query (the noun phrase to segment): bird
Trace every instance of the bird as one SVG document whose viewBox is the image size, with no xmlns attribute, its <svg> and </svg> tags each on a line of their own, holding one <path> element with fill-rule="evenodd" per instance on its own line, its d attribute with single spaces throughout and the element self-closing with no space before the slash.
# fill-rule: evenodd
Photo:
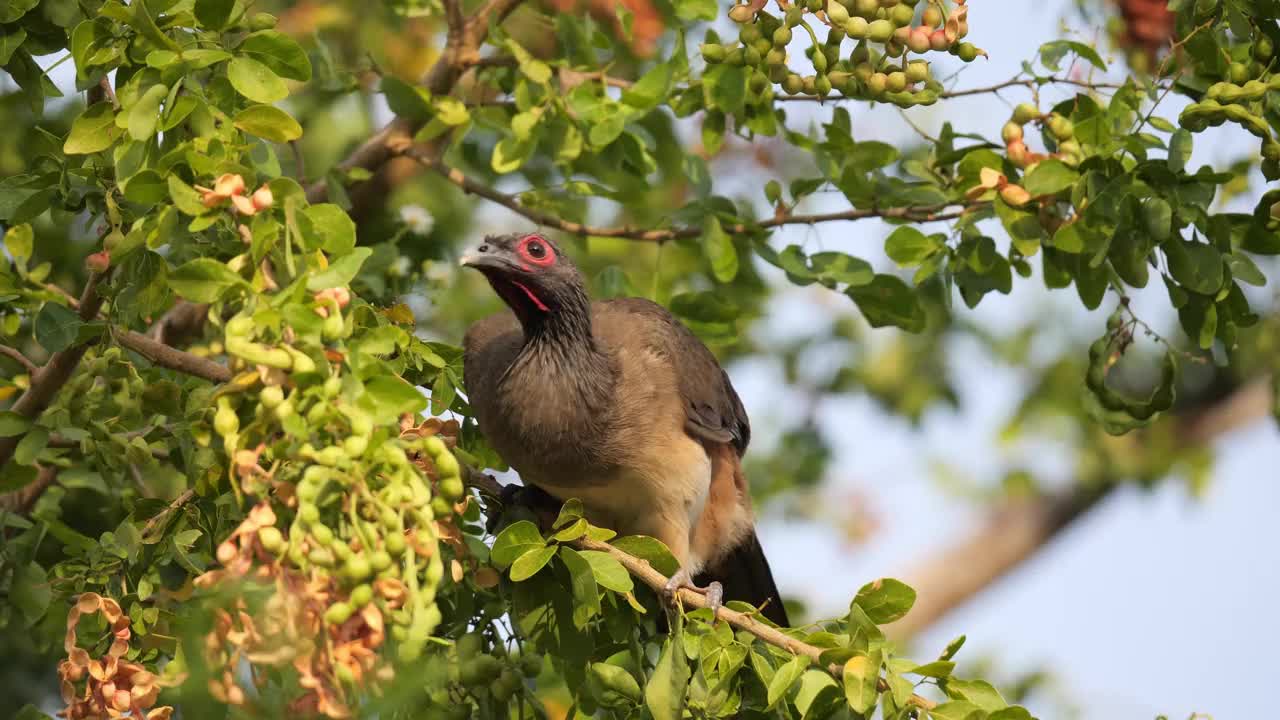
<svg viewBox="0 0 1280 720">
<path fill-rule="evenodd" d="M 634 296 L 591 302 L 579 267 L 550 239 L 539 232 L 489 235 L 461 256 L 460 265 L 480 271 L 508 309 L 474 322 L 464 336 L 464 389 L 479 430 L 524 482 L 561 501 L 580 499 L 589 522 L 628 535 L 647 535 L 664 542 L 680 565 L 663 590 L 670 602 L 681 587 L 701 593 L 715 612 L 726 600 L 740 600 L 762 609 L 760 614 L 782 627 L 789 624 L 772 572 L 755 530 L 752 503 L 741 460 L 751 438 L 748 415 L 728 376 L 708 347 L 662 305 Z"/>
</svg>

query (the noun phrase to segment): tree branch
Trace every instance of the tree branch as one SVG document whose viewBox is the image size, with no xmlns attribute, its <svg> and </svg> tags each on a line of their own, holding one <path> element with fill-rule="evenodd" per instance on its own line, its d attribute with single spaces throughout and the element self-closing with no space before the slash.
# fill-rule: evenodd
<svg viewBox="0 0 1280 720">
<path fill-rule="evenodd" d="M 490 22 L 500 22 L 524 0 L 490 0 L 456 30 L 453 15 L 460 12 L 459 0 L 447 0 L 445 4 L 450 26 L 445 46 L 440 57 L 422 78 L 422 83 L 433 96 L 449 95 L 460 74 L 479 59 L 479 49 L 487 34 Z M 413 136 L 421 129 L 423 123 L 403 118 L 397 118 L 358 147 L 336 167 L 342 174 L 354 168 L 378 170 L 394 156 L 391 147 L 412 141 Z M 328 196 L 327 181 L 321 179 L 306 188 L 306 197 L 310 203 L 323 202 Z M 437 139 L 432 145 L 442 143 L 443 139 Z"/>
<path fill-rule="evenodd" d="M 10 410 L 32 421 L 40 416 L 74 372 L 91 342 L 83 342 L 54 353 L 45 365 L 32 375 L 29 387 L 13 405 Z M 95 318 L 103 302 L 102 298 L 97 292 L 97 287 L 103 275 L 95 272 L 90 274 L 79 301 L 79 315 L 82 321 L 89 321 Z M 0 438 L 0 467 L 8 462 L 23 435 L 19 434 L 11 437 Z"/>
<path fill-rule="evenodd" d="M 904 581 L 917 590 L 917 600 L 911 611 L 902 619 L 886 627 L 886 631 L 894 638 L 907 638 L 927 628 L 1017 568 L 1111 494 L 1117 484 L 1073 488 L 1063 492 L 1008 502 L 994 511 L 978 529 L 938 555 L 923 562 L 905 574 Z M 1176 420 L 1181 445 L 1202 445 L 1231 430 L 1263 417 L 1269 412 L 1271 399 L 1267 378 L 1254 381 L 1219 401 Z"/>
<path fill-rule="evenodd" d="M 125 330 L 117 330 L 113 334 L 119 344 L 142 355 L 158 365 L 217 383 L 229 382 L 233 375 L 228 368 L 221 364 L 177 349 L 137 332 Z"/>
<path fill-rule="evenodd" d="M 621 238 L 660 243 L 672 240 L 697 237 L 704 231 L 698 227 L 649 229 L 632 226 L 605 227 L 588 225 L 563 219 L 555 215 L 522 205 L 515 196 L 498 191 L 465 175 L 458 169 L 449 167 L 434 154 L 414 145 L 406 143 L 396 147 L 398 153 L 412 158 L 439 174 L 464 191 L 508 208 L 539 225 L 554 228 L 574 235 Z M 955 219 L 973 210 L 987 206 L 989 202 L 973 202 L 962 206 L 957 210 L 946 210 L 959 203 L 886 208 L 854 209 L 830 213 L 802 215 L 788 214 L 764 220 L 754 224 L 730 224 L 722 228 L 728 233 L 737 234 L 789 225 L 858 220 L 870 218 L 897 219 L 919 222 L 931 222 Z"/>
<path fill-rule="evenodd" d="M 40 369 L 35 364 L 17 349 L 9 346 L 0 344 L 0 354 L 6 355 L 19 363 L 27 370 L 28 374 L 33 376 Z"/>
<path fill-rule="evenodd" d="M 821 657 L 823 649 L 801 641 L 770 625 L 758 621 L 753 616 L 721 606 L 717 611 L 716 618 L 727 622 L 733 627 L 744 631 L 769 644 L 797 655 L 803 655 L 842 682 L 843 666 L 839 664 L 823 664 Z M 646 561 L 623 551 L 610 544 L 584 537 L 568 543 L 578 549 L 602 552 L 614 558 L 635 578 L 649 587 L 661 597 L 665 592 L 669 578 L 654 568 Z M 490 476 L 467 468 L 467 484 L 483 493 L 501 498 L 503 486 Z M 677 594 L 684 608 L 698 609 L 708 607 L 705 596 L 682 587 Z M 928 710 L 936 706 L 935 702 L 914 694 L 909 701 L 911 705 Z M 890 690 L 887 683 L 882 677 L 878 683 L 878 691 L 883 692 Z"/>
</svg>

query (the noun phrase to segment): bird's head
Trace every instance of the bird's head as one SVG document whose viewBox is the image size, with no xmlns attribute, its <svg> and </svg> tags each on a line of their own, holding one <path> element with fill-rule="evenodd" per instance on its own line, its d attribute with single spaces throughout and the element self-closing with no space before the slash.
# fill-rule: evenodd
<svg viewBox="0 0 1280 720">
<path fill-rule="evenodd" d="M 484 274 L 495 291 L 512 310 L 526 329 L 567 314 L 585 313 L 587 302 L 582 276 L 572 261 L 550 240 L 542 235 L 533 233 L 489 236 L 480 244 L 465 252 L 460 260 L 463 266 L 476 269 Z"/>
</svg>

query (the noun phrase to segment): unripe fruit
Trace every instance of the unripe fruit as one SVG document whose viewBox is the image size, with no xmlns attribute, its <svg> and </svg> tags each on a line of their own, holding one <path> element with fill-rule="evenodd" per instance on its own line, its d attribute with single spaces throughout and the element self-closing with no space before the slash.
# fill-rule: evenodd
<svg viewBox="0 0 1280 720">
<path fill-rule="evenodd" d="M 750 22 L 754 14 L 749 6 L 745 5 L 736 5 L 728 13 L 730 19 L 738 23 L 745 23 Z"/>
<path fill-rule="evenodd" d="M 398 557 L 402 555 L 406 548 L 407 544 L 403 535 L 399 533 L 392 533 L 386 537 L 384 542 L 386 550 L 392 557 Z"/>
<path fill-rule="evenodd" d="M 824 75 L 828 67 L 828 62 L 824 53 L 820 52 L 813 52 L 812 63 L 817 73 Z"/>
<path fill-rule="evenodd" d="M 814 84 L 815 86 L 815 91 L 817 95 L 824 97 L 830 93 L 832 89 L 832 84 L 830 80 L 825 74 L 817 77 Z"/>
<path fill-rule="evenodd" d="M 823 0 L 806 0 L 805 5 L 806 8 L 809 12 L 816 13 L 823 10 L 825 4 Z"/>
<path fill-rule="evenodd" d="M 849 37 L 858 40 L 866 38 L 869 32 L 869 23 L 865 18 L 858 16 L 852 16 L 844 25 L 844 29 Z"/>
<path fill-rule="evenodd" d="M 828 45 L 838 47 L 843 42 L 846 37 L 846 34 L 843 28 L 844 23 L 840 23 L 837 27 L 829 28 L 825 41 Z"/>
<path fill-rule="evenodd" d="M 783 90 L 790 95 L 794 95 L 800 92 L 803 88 L 803 80 L 798 74 L 789 74 L 782 83 Z"/>
<path fill-rule="evenodd" d="M 899 71 L 888 73 L 886 87 L 891 92 L 900 92 L 905 89 L 907 82 L 905 73 Z"/>
<path fill-rule="evenodd" d="M 976 59 L 979 53 L 979 49 L 974 45 L 970 43 L 961 43 L 956 49 L 956 54 L 963 62 L 971 62 Z"/>
<path fill-rule="evenodd" d="M 704 60 L 709 63 L 719 63 L 724 61 L 725 57 L 725 52 L 724 47 L 718 44 L 705 43 L 700 46 L 701 53 Z"/>
<path fill-rule="evenodd" d="M 283 535 L 279 529 L 273 526 L 267 526 L 259 529 L 257 533 L 258 538 L 264 549 L 274 554 L 278 554 L 284 551 L 286 545 Z"/>
<path fill-rule="evenodd" d="M 906 45 L 913 53 L 922 54 L 929 51 L 931 47 L 929 31 L 921 27 L 918 27 L 911 30 L 907 37 Z"/>
<path fill-rule="evenodd" d="M 762 55 L 756 47 L 748 46 L 742 50 L 743 56 L 743 64 L 752 67 L 760 65 L 762 60 Z"/>
<path fill-rule="evenodd" d="M 319 509 L 315 505 L 307 504 L 299 507 L 297 518 L 306 526 L 310 526 L 317 525 L 319 521 Z"/>
<path fill-rule="evenodd" d="M 853 75 L 856 80 L 864 84 L 868 83 L 875 71 L 874 67 L 868 62 L 865 61 L 854 66 L 853 71 Z"/>
<path fill-rule="evenodd" d="M 745 50 L 740 47 L 736 47 L 729 50 L 725 58 L 725 63 L 734 66 L 742 66 L 746 64 Z"/>
<path fill-rule="evenodd" d="M 264 407 L 268 409 L 274 408 L 282 403 L 284 399 L 284 394 L 283 389 L 279 386 L 266 386 L 259 392 L 259 400 Z"/>
<path fill-rule="evenodd" d="M 260 12 L 253 15 L 249 21 L 249 28 L 253 31 L 258 31 L 271 29 L 275 27 L 277 23 L 277 19 L 274 15 L 264 12 Z"/>
<path fill-rule="evenodd" d="M 1237 85 L 1242 84 L 1249 80 L 1251 76 L 1249 72 L 1248 66 L 1242 63 L 1232 62 L 1228 69 L 1228 76 L 1231 81 Z"/>
<path fill-rule="evenodd" d="M 1264 63 L 1268 62 L 1271 58 L 1274 52 L 1274 44 L 1268 36 L 1263 35 L 1259 35 L 1252 48 L 1252 57 L 1259 62 Z"/>
<path fill-rule="evenodd" d="M 350 604 L 356 608 L 361 608 L 373 600 L 373 588 L 368 584 L 363 584 L 354 588 L 350 594 Z"/>
<path fill-rule="evenodd" d="M 332 529 L 327 526 L 317 524 L 310 527 L 309 532 L 310 536 L 321 546 L 327 546 L 333 543 L 335 537 Z"/>
<path fill-rule="evenodd" d="M 891 22 L 900 27 L 909 26 L 914 16 L 914 8 L 907 5 L 898 5 L 891 10 L 889 17 Z"/>
<path fill-rule="evenodd" d="M 214 429 L 220 435 L 224 436 L 233 435 L 238 432 L 240 426 L 238 417 L 235 411 L 231 409 L 229 405 L 221 404 L 214 417 Z"/>
<path fill-rule="evenodd" d="M 942 22 L 942 14 L 939 8 L 935 5 L 931 3 L 922 13 L 922 24 L 929 28 L 937 28 Z"/>
<path fill-rule="evenodd" d="M 325 622 L 331 625 L 336 625 L 344 623 L 350 618 L 353 613 L 353 608 L 349 603 L 339 602 L 330 606 L 326 611 L 324 615 Z"/>
<path fill-rule="evenodd" d="M 828 19 L 837 26 L 841 26 L 850 19 L 849 11 L 842 5 L 835 0 L 829 0 L 827 5 L 826 12 Z"/>
<path fill-rule="evenodd" d="M 914 83 L 927 81 L 929 74 L 929 64 L 925 61 L 913 61 L 907 64 L 906 75 L 908 81 Z"/>
<path fill-rule="evenodd" d="M 751 44 L 764 36 L 759 25 L 753 24 L 747 24 L 739 31 L 739 42 L 744 45 Z"/>
<path fill-rule="evenodd" d="M 779 182 L 776 180 L 769 180 L 765 187 L 764 191 L 767 199 L 771 205 L 775 205 L 780 201 L 781 195 L 781 188 Z"/>
<path fill-rule="evenodd" d="M 776 47 L 784 47 L 791 42 L 793 35 L 793 31 L 788 27 L 780 27 L 773 33 L 772 38 L 773 45 Z"/>
<path fill-rule="evenodd" d="M 794 27 L 802 22 L 804 9 L 798 6 L 791 6 L 786 12 L 784 18 L 785 25 L 789 28 Z"/>
<path fill-rule="evenodd" d="M 368 559 L 362 554 L 353 554 L 344 562 L 340 573 L 345 580 L 354 583 L 363 581 L 372 575 L 372 568 Z"/>
<path fill-rule="evenodd" d="M 884 73 L 880 72 L 876 72 L 871 75 L 867 82 L 868 89 L 874 95 L 880 95 L 884 93 L 886 89 L 888 81 L 888 76 Z"/>
<path fill-rule="evenodd" d="M 1001 134 L 1002 138 L 1006 144 L 1022 140 L 1024 135 L 1022 126 L 1015 121 L 1008 121 L 1002 128 Z"/>
<path fill-rule="evenodd" d="M 805 76 L 802 81 L 803 83 L 803 91 L 805 94 L 812 95 L 816 94 L 816 76 Z"/>
<path fill-rule="evenodd" d="M 1052 135 L 1059 140 L 1065 140 L 1073 136 L 1074 128 L 1073 123 L 1065 117 L 1054 113 L 1049 120 L 1048 127 Z"/>
<path fill-rule="evenodd" d="M 448 501 L 442 497 L 438 496 L 432 498 L 430 505 L 434 518 L 443 518 L 452 514 L 452 507 Z"/>
<path fill-rule="evenodd" d="M 1013 122 L 1020 124 L 1024 124 L 1041 116 L 1040 112 L 1036 106 L 1030 103 L 1021 103 L 1015 107 L 1013 115 Z"/>
<path fill-rule="evenodd" d="M 903 43 L 899 42 L 895 39 L 891 39 L 888 43 L 885 44 L 885 56 L 892 58 L 901 58 L 906 51 L 906 47 Z"/>
<path fill-rule="evenodd" d="M 882 43 L 886 42 L 891 38 L 895 28 L 893 24 L 887 20 L 875 20 L 869 24 L 867 37 L 874 42 Z"/>
<path fill-rule="evenodd" d="M 1059 143 L 1058 150 L 1062 153 L 1072 155 L 1076 155 L 1083 152 L 1080 144 L 1075 139 L 1068 139 Z"/>
<path fill-rule="evenodd" d="M 753 72 L 748 82 L 749 89 L 754 93 L 761 93 L 769 84 L 768 78 L 760 72 Z"/>
<path fill-rule="evenodd" d="M 879 4 L 878 0 L 854 0 L 854 4 L 852 10 L 853 14 L 868 20 L 874 18 L 879 8 Z"/>
</svg>

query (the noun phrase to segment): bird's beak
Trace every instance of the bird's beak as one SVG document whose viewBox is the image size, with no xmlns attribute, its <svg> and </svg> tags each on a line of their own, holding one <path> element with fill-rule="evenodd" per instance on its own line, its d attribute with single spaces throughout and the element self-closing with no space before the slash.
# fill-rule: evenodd
<svg viewBox="0 0 1280 720">
<path fill-rule="evenodd" d="M 482 252 L 478 246 L 466 250 L 459 259 L 460 266 L 481 270 L 486 269 L 503 269 L 509 267 L 509 262 L 503 258 L 501 254 L 490 250 Z"/>
</svg>

